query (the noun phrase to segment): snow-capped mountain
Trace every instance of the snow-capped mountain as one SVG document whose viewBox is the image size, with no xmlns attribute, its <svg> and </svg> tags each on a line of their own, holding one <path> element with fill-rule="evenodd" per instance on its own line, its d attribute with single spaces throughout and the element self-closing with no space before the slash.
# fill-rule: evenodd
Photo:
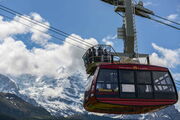
<svg viewBox="0 0 180 120">
<path fill-rule="evenodd" d="M 40 77 L 38 77 L 30 75 L 23 75 L 16 77 L 11 76 L 11 78 L 15 81 L 19 88 L 19 92 L 21 95 L 25 95 L 32 99 L 34 99 L 39 105 L 44 107 L 45 108 L 54 115 L 59 116 L 65 116 L 72 115 L 78 113 L 83 113 L 84 111 L 82 104 L 83 98 L 84 89 L 84 85 L 86 81 L 82 74 L 78 73 L 74 73 L 74 74 L 69 76 L 69 75 L 63 73 L 62 72 L 58 78 L 44 76 Z"/>
<path fill-rule="evenodd" d="M 90 119 L 93 117 L 94 118 L 98 116 L 103 116 L 103 118 L 119 119 L 123 118 L 124 119 L 138 119 L 157 120 L 161 118 L 162 119 L 170 119 L 172 115 L 177 116 L 173 119 L 179 118 L 180 120 L 180 112 L 173 106 L 169 107 L 158 112 L 141 115 L 119 115 L 121 116 L 115 115 L 108 115 L 87 113 L 83 108 L 82 104 L 83 102 L 83 97 L 85 86 L 87 83 L 86 77 L 82 76 L 84 75 L 78 72 L 70 75 L 69 75 L 67 71 L 63 70 L 63 72 L 61 69 L 61 72 L 58 77 L 54 77 L 42 76 L 39 77 L 27 74 L 18 76 L 9 76 L 9 78 L 5 76 L 1 75 L 0 76 L 0 89 L 1 91 L 14 93 L 28 102 L 32 104 L 35 104 L 36 102 L 47 110 L 53 115 L 58 116 L 62 116 L 81 115 L 86 117 Z"/>
<path fill-rule="evenodd" d="M 0 91 L 5 93 L 9 93 L 18 94 L 19 93 L 19 89 L 17 85 L 13 80 L 8 78 L 8 77 L 1 74 L 0 75 Z"/>
<path fill-rule="evenodd" d="M 0 92 L 7 93 L 11 93 L 16 95 L 20 97 L 24 100 L 36 106 L 38 105 L 37 102 L 26 95 L 24 94 L 20 94 L 19 83 L 17 86 L 17 83 L 12 79 L 11 79 L 8 77 L 4 75 L 0 74 Z"/>
</svg>

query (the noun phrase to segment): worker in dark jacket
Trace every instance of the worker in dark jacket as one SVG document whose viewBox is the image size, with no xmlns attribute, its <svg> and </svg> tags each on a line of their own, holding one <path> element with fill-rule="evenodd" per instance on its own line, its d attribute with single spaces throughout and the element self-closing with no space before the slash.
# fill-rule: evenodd
<svg viewBox="0 0 180 120">
<path fill-rule="evenodd" d="M 90 48 L 88 51 L 88 56 L 89 64 L 93 63 L 92 62 L 92 55 L 93 57 L 92 52 Z"/>
<path fill-rule="evenodd" d="M 92 62 L 96 62 L 96 50 L 93 46 L 92 49 Z"/>
<path fill-rule="evenodd" d="M 102 62 L 103 49 L 101 47 L 100 45 L 97 51 L 98 53 L 98 60 L 96 61 L 101 62 Z"/>
<path fill-rule="evenodd" d="M 108 53 L 106 49 L 104 49 L 103 56 L 103 61 L 105 62 L 109 62 L 109 60 L 108 57 L 109 59 Z"/>
</svg>

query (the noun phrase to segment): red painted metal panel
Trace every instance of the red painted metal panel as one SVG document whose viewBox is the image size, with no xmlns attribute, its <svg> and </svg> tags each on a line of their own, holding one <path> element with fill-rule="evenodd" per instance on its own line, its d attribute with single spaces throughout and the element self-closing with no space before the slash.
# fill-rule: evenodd
<svg viewBox="0 0 180 120">
<path fill-rule="evenodd" d="M 145 101 L 147 102 L 143 101 L 145 102 L 139 101 L 140 102 L 136 101 L 100 101 L 104 103 L 114 104 L 125 105 L 129 105 L 127 106 L 132 105 L 144 106 L 148 105 L 146 106 L 150 105 L 148 106 L 161 105 L 170 105 L 174 103 L 175 102 L 149 102 Z"/>
<path fill-rule="evenodd" d="M 153 102 L 151 101 L 157 102 L 161 101 L 166 102 L 176 102 L 176 100 L 172 99 L 129 99 L 115 98 L 97 98 L 98 100 L 109 101 L 142 101 L 147 102 L 145 101 L 150 101 Z"/>
<path fill-rule="evenodd" d="M 96 92 L 96 95 L 110 95 L 119 94 L 119 92 Z"/>
<path fill-rule="evenodd" d="M 143 106 L 148 105 L 146 106 L 150 105 L 148 106 L 159 105 L 170 105 L 176 103 L 177 100 L 167 99 L 128 99 L 112 98 L 98 98 L 96 99 L 100 101 L 100 102 L 112 104 L 126 105 L 130 106 L 128 105 L 134 105 Z"/>
<path fill-rule="evenodd" d="M 157 66 L 149 65 L 135 64 L 101 64 L 100 66 L 99 64 L 100 68 L 113 69 L 125 69 L 140 70 L 145 70 L 160 71 L 168 71 L 168 68 Z"/>
</svg>

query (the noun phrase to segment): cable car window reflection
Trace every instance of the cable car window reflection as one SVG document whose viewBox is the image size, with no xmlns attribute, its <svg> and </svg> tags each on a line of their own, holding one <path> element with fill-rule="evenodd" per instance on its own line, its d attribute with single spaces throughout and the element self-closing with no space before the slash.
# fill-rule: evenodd
<svg viewBox="0 0 180 120">
<path fill-rule="evenodd" d="M 118 82 L 117 75 L 117 70 L 101 69 L 103 70 L 100 70 L 99 77 L 98 75 L 98 80 L 96 81 L 100 82 L 104 82 L 103 83 L 105 82 L 106 83 L 117 83 Z"/>
<path fill-rule="evenodd" d="M 137 80 L 137 84 L 138 98 L 151 98 L 153 97 L 152 88 L 152 84 L 151 80 L 152 82 L 151 78 L 152 78 L 151 76 L 151 72 L 149 71 L 137 71 L 136 73 L 137 77 L 136 75 Z"/>
<path fill-rule="evenodd" d="M 118 85 L 116 84 L 109 84 L 111 83 L 107 84 L 101 83 L 97 83 L 96 89 L 100 92 L 118 92 Z"/>
<path fill-rule="evenodd" d="M 132 71 L 125 70 L 121 70 L 120 69 L 119 74 L 120 83 L 134 83 L 134 72 Z"/>
<path fill-rule="evenodd" d="M 168 72 L 153 72 L 154 87 L 156 93 L 157 92 L 175 92 L 172 82 L 172 80 Z"/>
<path fill-rule="evenodd" d="M 164 85 L 168 85 L 166 84 L 171 85 L 172 85 L 172 80 L 168 72 L 153 72 L 153 76 L 154 84 Z"/>
<path fill-rule="evenodd" d="M 153 96 L 152 89 L 152 85 L 137 85 L 138 93 L 138 97 L 141 98 L 152 98 Z"/>
<path fill-rule="evenodd" d="M 135 98 L 135 91 L 136 93 L 135 88 L 134 77 L 135 79 L 134 75 L 134 71 L 130 70 L 119 70 L 119 74 L 120 88 L 120 97 L 125 98 Z"/>
<path fill-rule="evenodd" d="M 151 73 L 148 71 L 139 71 L 135 74 L 137 74 L 137 83 L 151 84 Z"/>
<path fill-rule="evenodd" d="M 155 85 L 154 87 L 156 92 L 175 92 L 174 88 L 172 87 L 174 86 L 168 86 L 162 85 L 164 86 L 160 85 Z"/>
<path fill-rule="evenodd" d="M 125 92 L 135 92 L 135 85 L 131 84 L 122 84 L 121 86 L 122 90 L 120 91 Z"/>
<path fill-rule="evenodd" d="M 157 71 L 153 72 L 154 90 L 155 94 L 155 98 L 162 99 L 166 98 L 167 100 L 167 98 L 170 99 L 174 99 L 176 98 L 175 91 L 174 87 L 172 83 L 172 79 L 168 72 L 160 72 Z"/>
<path fill-rule="evenodd" d="M 148 93 L 152 92 L 152 88 L 151 85 L 138 85 L 138 91 L 141 93 Z"/>
<path fill-rule="evenodd" d="M 112 94 L 118 94 L 118 83 L 117 74 L 117 70 L 101 69 L 99 73 L 97 82 L 96 87 L 97 92 L 100 92 Z"/>
</svg>

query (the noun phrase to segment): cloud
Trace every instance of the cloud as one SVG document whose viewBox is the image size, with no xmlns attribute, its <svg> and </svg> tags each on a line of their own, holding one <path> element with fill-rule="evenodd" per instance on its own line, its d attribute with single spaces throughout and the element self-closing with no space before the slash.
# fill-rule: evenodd
<svg viewBox="0 0 180 120">
<path fill-rule="evenodd" d="M 13 38 L 6 38 L 4 42 L 0 45 L 0 55 L 3 59 L 0 59 L 0 73 L 8 74 L 12 74 L 16 75 L 21 74 L 45 75 L 57 75 L 58 73 L 58 69 L 62 67 L 66 67 L 69 71 L 69 73 L 76 71 L 81 71 L 81 73 L 84 69 L 83 65 L 82 56 L 83 55 L 85 51 L 74 46 L 70 45 L 66 42 L 62 45 L 58 45 L 53 43 L 49 43 L 45 46 L 44 47 L 46 48 L 34 48 L 31 50 L 27 49 L 25 44 L 21 41 L 14 40 Z M 96 42 L 96 40 L 91 38 L 92 39 L 84 40 L 89 42 L 93 41 Z M 69 41 L 71 40 L 67 37 L 65 41 Z M 76 37 L 80 37 L 76 35 Z"/>
<path fill-rule="evenodd" d="M 173 49 L 175 50 L 164 48 L 159 46 L 154 43 L 152 43 L 153 48 L 158 52 L 156 53 L 157 52 L 153 52 L 150 56 L 151 65 L 152 64 L 162 66 L 170 68 L 175 68 L 180 65 L 180 48 L 178 49 Z M 172 73 L 173 77 L 177 84 L 177 80 L 178 81 L 180 82 L 180 73 Z M 179 111 L 180 109 L 180 100 L 177 105 L 179 104 Z"/>
<path fill-rule="evenodd" d="M 178 18 L 178 14 L 169 14 L 171 15 L 167 16 L 167 19 L 172 20 L 176 20 Z"/>
<path fill-rule="evenodd" d="M 25 15 L 20 17 L 16 16 L 15 16 L 13 20 L 9 21 L 5 21 L 3 17 L 1 15 L 0 18 L 0 39 L 3 39 L 12 36 L 20 34 L 25 34 L 30 33 L 32 34 L 31 38 L 32 42 L 35 42 L 36 44 L 45 45 L 47 42 L 51 37 L 47 34 L 49 27 L 49 23 L 44 20 L 39 14 L 35 13 L 31 13 L 30 16 Z M 25 20 L 25 19 L 30 19 L 30 18 L 37 21 L 47 25 L 47 27 L 45 28 L 41 26 L 37 25 L 37 23 L 33 23 L 29 21 Z M 26 18 L 24 19 L 22 18 Z M 26 25 L 23 25 L 24 24 Z M 40 32 L 41 31 L 43 32 Z"/>
<path fill-rule="evenodd" d="M 42 31 L 47 32 L 50 25 L 49 23 L 42 18 L 39 14 L 35 13 L 31 13 L 28 17 L 46 24 L 49 26 L 47 29 L 43 28 L 26 21 L 21 18 L 16 16 L 13 20 L 9 21 L 5 21 L 0 15 L 0 27 L 4 29 L 0 29 L 0 38 L 2 42 L 0 44 L 0 57 L 1 55 L 0 64 L 0 73 L 5 74 L 12 74 L 17 75 L 22 74 L 45 75 L 57 75 L 59 70 L 62 68 L 67 68 L 69 71 L 69 73 L 76 71 L 84 71 L 84 65 L 82 60 L 82 56 L 85 51 L 67 43 L 70 42 L 76 45 L 87 49 L 87 47 L 70 39 L 73 36 L 95 45 L 95 44 L 99 43 L 94 38 L 84 39 L 77 35 L 73 34 L 65 39 L 65 43 L 61 44 L 50 43 L 48 40 L 50 40 L 50 36 L 46 36 L 46 34 L 40 33 L 15 21 L 20 21 L 27 24 L 42 30 Z M 153 42 L 152 46 L 158 53 L 155 52 L 150 55 L 151 63 L 153 64 L 160 65 L 173 68 L 180 64 L 180 49 L 173 50 L 164 48 L 157 45 Z M 28 34 L 31 33 L 31 40 L 39 44 L 43 44 L 43 48 L 35 48 L 29 50 L 23 41 L 15 39 L 12 36 L 19 34 L 20 35 L 24 34 Z M 101 40 L 107 44 L 113 45 L 113 41 L 110 40 L 116 39 L 116 35 L 114 36 L 109 36 L 106 37 Z"/>
<path fill-rule="evenodd" d="M 46 25 L 45 28 L 41 26 L 38 24 L 33 24 L 33 28 L 36 28 L 34 29 L 30 29 L 31 33 L 32 31 L 32 35 L 31 37 L 32 41 L 33 41 L 38 44 L 45 45 L 50 38 L 51 38 L 48 34 L 44 34 L 44 33 L 49 32 L 48 31 L 49 27 L 49 23 L 44 20 L 39 14 L 35 13 L 31 13 L 31 19 L 38 21 Z M 39 31 L 37 30 L 41 30 Z M 40 31 L 41 31 L 42 31 L 41 33 Z M 45 32 L 43 33 L 42 32 Z"/>
<path fill-rule="evenodd" d="M 1 15 L 0 17 L 0 29 L 1 27 L 0 32 L 0 38 L 3 39 L 9 36 L 17 34 L 26 34 L 28 31 L 27 27 L 26 27 L 21 24 L 17 22 L 16 23 L 16 19 L 18 21 L 19 20 L 18 17 L 15 17 L 14 20 L 10 21 L 6 21 L 2 20 L 4 19 Z"/>
<path fill-rule="evenodd" d="M 179 15 L 175 13 L 173 14 L 171 14 L 166 17 L 168 20 L 174 21 L 178 22 L 179 20 Z M 163 21 L 168 24 L 173 24 L 169 21 Z M 180 22 L 179 21 L 179 23 L 180 23 Z"/>
<path fill-rule="evenodd" d="M 83 55 L 85 51 L 69 44 L 67 43 L 70 42 L 78 46 L 82 47 L 86 49 L 87 47 L 70 39 L 73 35 L 74 36 L 85 41 L 93 44 L 97 44 L 97 41 L 93 38 L 86 39 L 82 39 L 80 36 L 73 34 L 65 39 L 65 40 L 64 44 L 58 44 L 47 42 L 51 38 L 50 37 L 38 32 L 33 30 L 32 28 L 28 28 L 16 22 L 15 21 L 15 20 L 20 21 L 24 23 L 26 22 L 33 27 L 40 29 L 45 32 L 47 32 L 49 28 L 45 29 L 43 28 L 23 20 L 22 18 L 16 17 L 11 21 L 5 21 L 1 16 L 0 24 L 0 28 L 4 27 L 6 29 L 0 29 L 0 37 L 2 41 L 0 44 L 0 57 L 1 55 L 0 64 L 0 73 L 5 74 L 10 74 L 14 75 L 27 74 L 38 75 L 42 76 L 44 75 L 57 76 L 59 73 L 59 69 L 63 67 L 67 69 L 68 73 L 69 74 L 73 72 L 79 71 L 83 72 L 84 70 L 84 65 L 82 59 L 82 55 Z M 43 48 L 36 48 L 34 47 L 33 49 L 29 50 L 23 41 L 15 39 L 11 36 L 19 34 L 20 35 L 25 34 L 29 34 L 27 33 L 32 33 L 31 37 L 33 42 L 35 42 L 39 44 L 43 44 Z M 43 18 L 41 18 L 37 13 L 33 13 L 28 17 L 39 21 L 44 22 Z M 46 22 L 46 24 L 50 25 Z"/>
<path fill-rule="evenodd" d="M 142 4 L 146 7 L 147 6 L 153 5 L 153 3 L 148 1 L 146 2 L 145 2 Z"/>
<path fill-rule="evenodd" d="M 180 82 L 180 73 L 174 73 L 173 76 L 175 79 L 176 80 Z"/>
<path fill-rule="evenodd" d="M 178 65 L 180 65 L 180 48 L 178 49 L 173 50 L 165 48 L 159 46 L 154 43 L 152 43 L 153 48 L 159 53 L 153 52 L 150 56 L 151 64 L 165 66 L 165 67 L 174 68 Z"/>
<path fill-rule="evenodd" d="M 113 46 L 114 44 L 112 40 L 116 39 L 117 37 L 117 35 L 113 35 L 115 36 L 108 36 L 102 39 L 102 40 L 106 45 L 110 45 Z"/>
</svg>

